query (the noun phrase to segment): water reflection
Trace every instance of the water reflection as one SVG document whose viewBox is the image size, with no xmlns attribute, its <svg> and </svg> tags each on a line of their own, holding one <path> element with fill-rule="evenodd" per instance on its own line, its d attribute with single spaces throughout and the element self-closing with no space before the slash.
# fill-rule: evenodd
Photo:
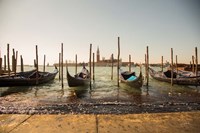
<svg viewBox="0 0 200 133">
<path fill-rule="evenodd" d="M 0 88 L 0 95 L 1 97 L 9 95 L 16 93 L 27 93 L 31 91 L 32 89 L 32 87 L 23 86 L 21 87 L 8 87 Z"/>
</svg>

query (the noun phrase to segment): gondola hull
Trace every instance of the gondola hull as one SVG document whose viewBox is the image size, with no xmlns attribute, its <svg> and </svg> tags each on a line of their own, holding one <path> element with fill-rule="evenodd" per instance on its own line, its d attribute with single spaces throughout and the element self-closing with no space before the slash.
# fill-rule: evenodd
<svg viewBox="0 0 200 133">
<path fill-rule="evenodd" d="M 178 78 L 173 78 L 173 84 L 183 85 L 198 86 L 200 85 L 200 77 L 180 77 Z M 171 83 L 171 78 L 166 77 L 163 73 L 164 72 L 157 72 L 151 68 L 149 68 L 151 77 L 159 81 L 161 81 Z"/>
<path fill-rule="evenodd" d="M 27 72 L 24 72 L 16 74 L 16 76 L 6 76 L 0 77 L 0 87 L 4 87 L 21 86 L 29 86 L 41 84 L 46 83 L 54 79 L 56 75 L 58 72 L 57 68 L 53 73 L 45 72 L 38 72 L 39 77 L 36 80 L 36 77 L 30 77 L 31 75 L 32 74 L 37 72 L 35 70 Z"/>
<path fill-rule="evenodd" d="M 87 79 L 85 79 L 78 77 L 72 77 L 69 73 L 67 69 L 67 74 L 68 86 L 71 87 L 84 86 L 88 86 L 90 81 L 87 77 Z"/>
<path fill-rule="evenodd" d="M 143 77 L 141 71 L 139 75 L 135 80 L 128 81 L 130 80 L 125 80 L 121 74 L 120 75 L 120 79 L 121 83 L 123 83 L 131 87 L 137 88 L 141 88 L 143 84 Z"/>
</svg>

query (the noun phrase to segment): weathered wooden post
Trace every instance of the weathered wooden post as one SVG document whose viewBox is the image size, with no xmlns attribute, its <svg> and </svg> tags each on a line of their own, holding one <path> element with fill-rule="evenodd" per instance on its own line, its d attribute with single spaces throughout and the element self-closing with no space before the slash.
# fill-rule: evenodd
<svg viewBox="0 0 200 133">
<path fill-rule="evenodd" d="M 161 58 L 161 70 L 163 73 L 163 55 Z"/>
<path fill-rule="evenodd" d="M 171 48 L 171 84 L 173 87 L 173 65 L 174 67 L 173 62 L 173 48 Z"/>
<path fill-rule="evenodd" d="M 12 71 L 15 72 L 15 63 L 16 65 L 15 60 L 15 50 L 13 49 L 12 62 Z"/>
<path fill-rule="evenodd" d="M 194 56 L 192 56 L 192 72 L 195 73 L 194 66 Z"/>
<path fill-rule="evenodd" d="M 95 80 L 95 53 L 93 53 L 93 80 Z"/>
<path fill-rule="evenodd" d="M 0 56 L 0 76 L 2 73 L 2 58 Z"/>
<path fill-rule="evenodd" d="M 20 55 L 21 61 L 21 72 L 24 72 L 23 60 L 22 55 Z"/>
<path fill-rule="evenodd" d="M 61 53 L 59 53 L 59 82 L 61 79 L 61 71 L 60 73 L 61 61 L 60 63 L 61 59 Z"/>
<path fill-rule="evenodd" d="M 196 61 L 195 73 L 197 77 L 198 75 L 198 54 L 197 47 L 195 47 L 195 51 Z"/>
<path fill-rule="evenodd" d="M 113 63 L 114 65 L 113 60 L 113 53 L 111 56 L 111 80 L 113 80 Z"/>
<path fill-rule="evenodd" d="M 6 72 L 6 55 L 4 55 L 4 72 Z"/>
<path fill-rule="evenodd" d="M 45 67 L 46 55 L 44 55 L 44 59 L 43 66 L 43 72 L 45 72 Z"/>
<path fill-rule="evenodd" d="M 36 86 L 38 83 L 38 77 L 39 79 L 38 70 L 38 48 L 36 44 Z"/>
<path fill-rule="evenodd" d="M 117 67 L 117 84 L 119 88 L 119 65 L 120 51 L 120 37 L 118 37 L 118 54 Z"/>
<path fill-rule="evenodd" d="M 8 74 L 10 77 L 10 66 L 9 53 L 9 44 L 7 44 L 7 56 L 8 68 Z"/>
<path fill-rule="evenodd" d="M 77 53 L 75 56 L 75 74 L 77 74 Z"/>
<path fill-rule="evenodd" d="M 62 89 L 64 87 L 63 78 L 63 43 L 61 43 L 61 79 Z"/>
<path fill-rule="evenodd" d="M 178 59 L 176 54 L 176 72 L 178 75 Z"/>
<path fill-rule="evenodd" d="M 147 60 L 147 87 L 149 83 L 149 50 L 148 45 L 146 51 L 147 49 L 147 55 L 146 58 L 147 56 L 146 62 Z"/>
<path fill-rule="evenodd" d="M 129 55 L 129 72 L 131 72 L 131 55 Z"/>
<path fill-rule="evenodd" d="M 90 44 L 90 50 L 89 61 L 90 69 L 89 67 L 90 71 L 90 91 L 91 89 L 91 60 L 92 48 L 92 44 Z"/>
<path fill-rule="evenodd" d="M 147 82 L 147 55 L 145 53 L 145 79 Z"/>
<path fill-rule="evenodd" d="M 17 66 L 18 55 L 18 51 L 16 51 L 15 62 L 15 74 L 16 76 Z"/>
</svg>

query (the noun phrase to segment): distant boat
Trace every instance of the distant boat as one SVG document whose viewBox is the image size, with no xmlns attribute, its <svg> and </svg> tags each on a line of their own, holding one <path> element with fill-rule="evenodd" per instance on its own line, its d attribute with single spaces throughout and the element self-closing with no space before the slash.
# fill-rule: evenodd
<svg viewBox="0 0 200 133">
<path fill-rule="evenodd" d="M 29 71 L 25 72 L 20 72 L 15 75 L 14 74 L 10 76 L 6 75 L 2 76 L 0 76 L 0 87 L 4 87 L 19 86 L 29 86 L 36 85 L 49 82 L 49 81 L 53 80 L 58 72 L 57 67 L 52 73 L 46 72 L 42 72 L 34 70 Z M 38 74 L 38 80 L 36 76 L 36 75 Z"/>
<path fill-rule="evenodd" d="M 173 72 L 173 84 L 184 85 L 199 86 L 200 84 L 200 76 L 190 76 L 189 74 L 185 73 L 181 72 L 183 73 L 178 74 L 175 72 Z M 151 77 L 157 80 L 165 82 L 171 83 L 171 70 L 166 71 L 164 72 L 158 71 L 158 72 L 151 68 L 149 68 Z"/>
<path fill-rule="evenodd" d="M 86 75 L 86 78 L 84 78 L 80 76 L 81 74 L 80 73 L 75 75 L 74 77 L 70 75 L 68 69 L 67 70 L 67 79 L 69 87 L 85 86 L 89 85 L 90 80 L 89 75 Z"/>
<path fill-rule="evenodd" d="M 138 88 L 142 87 L 143 83 L 143 77 L 141 71 L 140 72 L 139 76 L 136 76 L 135 72 L 131 72 L 125 71 L 124 72 L 120 72 L 120 78 L 121 82 L 129 86 L 133 87 Z"/>
</svg>

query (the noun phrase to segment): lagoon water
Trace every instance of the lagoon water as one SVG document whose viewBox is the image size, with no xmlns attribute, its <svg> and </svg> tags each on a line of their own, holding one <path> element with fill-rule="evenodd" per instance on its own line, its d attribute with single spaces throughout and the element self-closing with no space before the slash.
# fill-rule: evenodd
<svg viewBox="0 0 200 133">
<path fill-rule="evenodd" d="M 176 85 L 172 86 L 168 83 L 161 82 L 154 80 L 150 76 L 149 87 L 145 86 L 145 80 L 144 85 L 140 89 L 136 88 L 132 88 L 121 83 L 119 89 L 117 86 L 117 76 L 116 67 L 114 67 L 114 78 L 115 79 L 111 80 L 111 67 L 95 67 L 95 81 L 92 82 L 92 88 L 82 88 L 68 87 L 66 76 L 66 69 L 64 69 L 64 88 L 62 89 L 61 85 L 61 81 L 59 81 L 59 74 L 57 74 L 55 80 L 49 83 L 43 84 L 38 86 L 16 87 L 0 87 L 0 106 L 6 107 L 9 106 L 36 106 L 40 105 L 63 104 L 74 104 L 72 103 L 85 104 L 96 103 L 101 104 L 112 103 L 135 104 L 150 104 L 175 103 L 200 103 L 200 87 L 184 86 L 180 86 Z M 75 72 L 75 67 L 69 67 L 69 71 L 72 76 Z M 137 76 L 139 73 L 139 67 L 135 67 L 131 69 L 135 71 Z M 46 67 L 46 71 L 51 72 L 54 70 L 54 67 Z M 29 70 L 33 69 L 33 67 L 25 67 L 25 70 Z M 123 70 L 128 70 L 128 67 L 122 67 Z M 78 67 L 78 71 L 81 71 L 81 67 Z M 39 70 L 44 70 L 41 66 Z M 161 68 L 156 68 L 154 69 L 158 70 Z M 144 76 L 144 69 L 143 74 Z"/>
</svg>

